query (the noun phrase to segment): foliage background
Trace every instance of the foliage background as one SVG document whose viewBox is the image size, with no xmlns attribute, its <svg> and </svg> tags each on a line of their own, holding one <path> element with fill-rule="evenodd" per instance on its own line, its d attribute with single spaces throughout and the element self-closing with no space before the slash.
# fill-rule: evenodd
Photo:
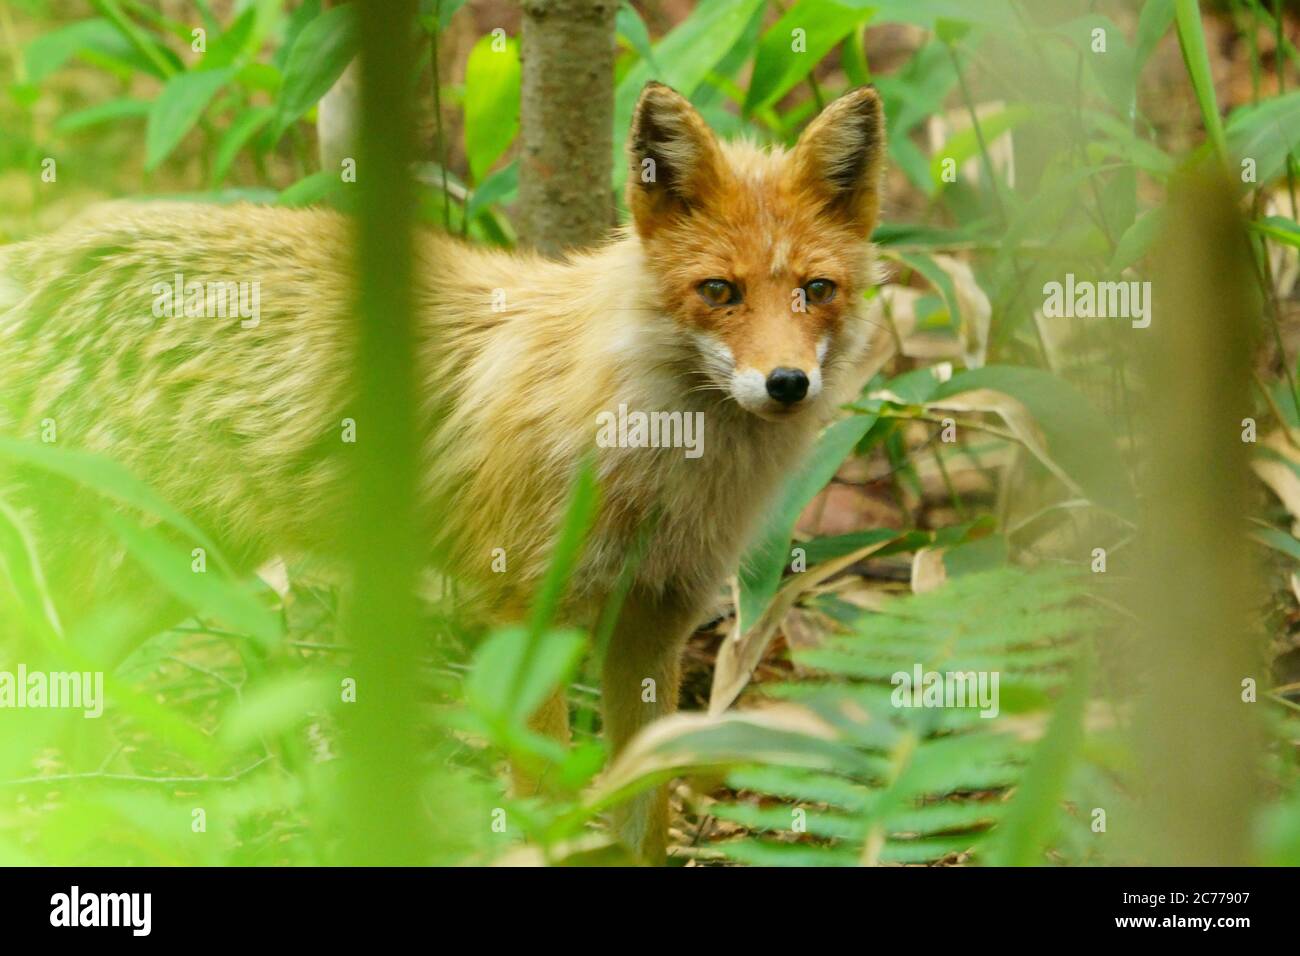
<svg viewBox="0 0 1300 956">
<path fill-rule="evenodd" d="M 733 588 L 688 647 L 683 719 L 606 768 L 587 635 L 554 630 L 550 614 L 599 491 L 580 479 L 547 587 L 528 625 L 484 636 L 437 600 L 426 606 L 417 784 L 426 862 L 626 861 L 604 835 L 600 812 L 646 782 L 697 771 L 675 787 L 675 860 L 696 863 L 961 863 L 1296 862 L 1300 856 L 1295 744 L 1300 652 L 1295 640 L 1300 401 L 1296 391 L 1296 150 L 1300 143 L 1298 24 L 1271 3 L 896 0 L 662 0 L 619 7 L 614 146 L 618 151 L 642 83 L 654 77 L 685 93 L 721 134 L 789 144 L 821 106 L 846 88 L 873 81 L 886 102 L 891 159 L 884 222 L 875 235 L 888 276 L 870 295 L 873 318 L 891 331 L 874 379 L 791 482 Z M 100 723 L 11 710 L 0 715 L 0 858 L 33 863 L 304 864 L 354 860 L 344 835 L 366 809 L 346 786 L 337 686 L 355 662 L 339 621 L 339 583 L 332 570 L 296 561 L 264 583 L 223 580 L 190 597 L 195 618 L 146 642 L 111 673 L 112 717 Z M 317 133 L 317 107 L 359 46 L 355 10 L 279 0 L 0 0 L 0 241 L 46 232 L 103 198 L 185 195 L 198 201 L 358 207 Z M 1147 612 L 1163 598 L 1143 536 L 1173 541 L 1178 521 L 1203 530 L 1213 517 L 1189 509 L 1152 528 L 1150 503 L 1166 496 L 1146 420 L 1151 407 L 1181 402 L 1177 377 L 1145 364 L 1139 331 L 1120 321 L 1044 318 L 1042 286 L 1065 275 L 1191 282 L 1157 263 L 1211 219 L 1180 218 L 1179 173 L 1204 161 L 1226 164 L 1253 243 L 1241 324 L 1217 332 L 1256 343 L 1250 377 L 1222 382 L 1214 402 L 1260 424 L 1252 460 L 1262 482 L 1222 509 L 1251 525 L 1251 606 L 1228 633 L 1166 635 Z M 510 2 L 422 2 L 417 86 L 418 219 L 481 243 L 514 246 L 520 75 L 517 9 Z M 915 662 L 942 669 L 996 669 L 1003 675 L 1003 713 L 989 722 L 959 711 L 904 713 L 889 705 L 889 675 Z M 1203 797 L 1186 827 L 1144 773 L 1146 746 L 1176 743 L 1204 724 L 1244 730 L 1200 739 L 1201 752 L 1173 770 L 1173 782 Z M 111 466 L 52 456 L 43 465 L 145 514 L 167 510 Z M 524 718 L 552 686 L 570 677 L 576 746 L 563 753 L 525 731 Z M 560 792 L 527 802 L 503 795 L 500 755 L 560 762 Z M 1144 713 L 1173 662 L 1223 681 L 1174 696 L 1164 716 Z M 7 527 L 6 621 L 25 621 L 21 527 Z M 1188 555 L 1188 582 L 1238 551 L 1226 545 Z M 1 436 L 0 455 L 31 457 L 30 436 Z M 1244 754 L 1247 773 L 1231 781 L 1214 772 Z M 1217 316 L 1189 314 L 1180 330 L 1212 329 Z M 92 663 L 112 624 L 80 646 Z M 1241 702 L 1241 677 L 1257 680 L 1258 702 Z M 0 632 L 0 650 L 17 660 L 19 641 Z M 1226 519 L 1220 532 L 1236 541 L 1247 529 Z M 56 183 L 40 178 L 45 158 L 57 161 Z M 804 29 L 805 51 L 791 50 L 791 30 Z M 71 667 L 66 648 L 41 649 Z"/>
</svg>

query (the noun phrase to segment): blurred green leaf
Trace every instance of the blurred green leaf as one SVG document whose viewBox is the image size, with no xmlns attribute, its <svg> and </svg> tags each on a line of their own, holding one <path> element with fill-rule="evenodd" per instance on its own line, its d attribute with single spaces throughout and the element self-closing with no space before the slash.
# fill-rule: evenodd
<svg viewBox="0 0 1300 956">
<path fill-rule="evenodd" d="M 148 486 L 115 461 L 98 455 L 76 450 L 56 448 L 41 444 L 22 442 L 0 435 L 0 457 L 49 472 L 74 481 L 109 498 L 159 518 L 208 549 L 210 556 L 219 553 L 208 537 L 186 517 L 166 502 Z"/>
<path fill-rule="evenodd" d="M 739 619 L 742 629 L 752 628 L 777 592 L 783 572 L 791 560 L 790 543 L 797 519 L 804 509 L 828 484 L 858 442 L 876 421 L 875 416 L 857 415 L 832 424 L 823 431 L 815 447 L 798 471 L 787 481 L 774 505 L 769 509 L 761 532 L 750 546 L 741 562 Z"/>
<path fill-rule="evenodd" d="M 218 145 L 210 177 L 210 184 L 215 187 L 220 185 L 227 175 L 238 154 L 257 133 L 261 129 L 271 120 L 275 112 L 274 107 L 265 106 L 245 110 L 237 116 L 224 135 Z"/>
<path fill-rule="evenodd" d="M 1284 172 L 1287 153 L 1300 151 L 1300 91 L 1293 91 L 1282 96 L 1265 100 L 1257 105 L 1245 105 L 1234 110 L 1229 118 L 1225 132 L 1230 160 L 1239 164 L 1248 159 L 1254 164 L 1254 182 L 1243 182 L 1242 189 L 1253 188 L 1255 183 L 1266 184 Z M 1235 178 L 1242 179 L 1243 168 L 1239 167 L 1230 171 Z"/>
<path fill-rule="evenodd" d="M 184 70 L 179 58 L 169 49 L 128 17 L 122 10 L 117 0 L 91 0 L 92 4 L 151 64 L 159 77 L 168 78 Z"/>
<path fill-rule="evenodd" d="M 48 590 L 34 536 L 28 526 L 26 518 L 0 498 L 0 587 L 8 586 L 18 601 L 20 610 L 26 621 L 26 627 L 19 627 L 19 633 L 31 629 L 38 629 L 49 637 L 61 636 L 61 628 L 52 597 Z M 15 622 L 10 620 L 11 629 Z"/>
<path fill-rule="evenodd" d="M 616 14 L 616 33 L 625 39 L 640 57 L 649 63 L 653 69 L 657 69 L 649 34 L 639 12 L 625 0 L 620 5 Z"/>
<path fill-rule="evenodd" d="M 550 626 L 559 608 L 599 508 L 600 494 L 593 457 L 589 455 L 581 460 L 571 487 L 564 518 L 557 532 L 549 564 L 534 601 L 528 627 L 535 638 Z"/>
<path fill-rule="evenodd" d="M 207 53 L 203 55 L 201 65 L 202 69 L 216 69 L 233 65 L 248 50 L 256 21 L 257 11 L 251 7 L 246 10 L 210 44 Z"/>
<path fill-rule="evenodd" d="M 1145 0 L 1140 13 L 1135 45 L 1134 62 L 1136 68 L 1140 70 L 1154 51 L 1161 38 L 1167 33 L 1175 18 L 1175 0 Z"/>
<path fill-rule="evenodd" d="M 1252 529 L 1251 536 L 1261 543 L 1300 562 L 1300 541 L 1290 534 L 1275 528 L 1268 527 Z"/>
<path fill-rule="evenodd" d="M 150 110 L 146 131 L 146 170 L 153 171 L 167 158 L 198 121 L 213 98 L 229 81 L 234 72 L 229 67 L 217 70 L 200 71 L 178 74 L 169 81 Z"/>
<path fill-rule="evenodd" d="M 282 675 L 255 685 L 226 711 L 219 734 L 221 742 L 228 748 L 236 751 L 257 743 L 260 739 L 276 737 L 301 725 L 311 713 L 327 710 L 331 704 L 340 701 L 339 685 L 324 675 L 297 673 Z M 364 691 L 358 688 L 358 695 Z"/>
<path fill-rule="evenodd" d="M 634 107 L 646 82 L 653 79 L 668 85 L 687 98 L 691 98 L 717 63 L 728 54 L 757 11 L 763 4 L 763 0 L 701 0 L 690 16 L 680 23 L 656 45 L 654 63 L 644 60 L 636 64 L 619 83 L 615 92 L 615 129 L 625 130 L 629 127 Z M 622 183 L 626 175 L 622 142 L 616 142 L 614 148 L 613 180 L 615 186 Z"/>
<path fill-rule="evenodd" d="M 514 38 L 506 39 L 504 50 L 494 50 L 495 37 L 489 35 L 481 38 L 472 49 L 466 66 L 465 117 L 465 147 L 472 180 L 478 184 L 515 139 L 519 126 L 521 68 L 519 56 L 519 41 Z"/>
<path fill-rule="evenodd" d="M 343 189 L 344 185 L 338 172 L 331 170 L 324 170 L 306 176 L 281 192 L 276 200 L 276 205 L 291 207 L 304 207 L 322 203 Z"/>
<path fill-rule="evenodd" d="M 1118 274 L 1141 259 L 1168 222 L 1164 207 L 1157 207 L 1140 216 L 1121 236 L 1108 269 L 1111 274 Z"/>
<path fill-rule="evenodd" d="M 812 71 L 827 53 L 846 36 L 872 16 L 871 8 L 849 6 L 835 0 L 798 0 L 764 34 L 755 53 L 753 72 L 743 109 L 746 114 L 775 102 L 783 96 Z M 801 49 L 795 50 L 795 30 L 803 31 L 798 38 Z"/>
<path fill-rule="evenodd" d="M 241 67 L 236 77 L 238 82 L 249 91 L 257 91 L 275 94 L 282 87 L 283 77 L 279 70 L 271 64 L 251 62 Z"/>
<path fill-rule="evenodd" d="M 100 17 L 78 21 L 65 27 L 43 34 L 29 43 L 24 50 L 24 67 L 30 82 L 39 83 L 75 56 L 92 53 L 127 70 L 148 73 L 161 77 L 167 76 L 109 21 Z M 172 53 L 170 63 L 174 71 L 180 69 L 180 62 Z M 166 51 L 161 55 L 168 56 L 171 51 Z"/>
<path fill-rule="evenodd" d="M 535 637 L 523 626 L 499 629 L 478 649 L 465 684 L 466 703 L 475 711 L 490 721 L 501 721 L 521 726 L 556 689 L 573 676 L 586 645 L 585 635 L 576 630 L 547 631 Z"/>
<path fill-rule="evenodd" d="M 278 616 L 265 607 L 244 584 L 227 578 L 215 561 L 203 573 L 192 570 L 195 560 L 191 548 L 178 545 L 154 531 L 141 526 L 110 510 L 105 510 L 104 520 L 122 540 L 133 557 L 175 596 L 196 612 L 215 616 L 270 649 L 278 643 L 282 634 Z"/>
<path fill-rule="evenodd" d="M 968 160 L 978 156 L 980 152 L 979 140 L 973 127 L 968 127 L 952 134 L 944 145 L 935 152 L 930 165 L 930 176 L 937 185 L 943 183 L 942 171 L 945 160 L 953 160 L 958 168 Z M 1035 118 L 1035 113 L 1028 105 L 1014 104 L 994 113 L 980 118 L 980 127 L 986 143 L 991 143 L 998 137 Z"/>
<path fill-rule="evenodd" d="M 968 21 L 950 19 L 946 17 L 938 17 L 934 25 L 935 33 L 939 40 L 948 45 L 954 45 L 961 42 L 970 33 L 970 25 Z"/>
<path fill-rule="evenodd" d="M 1187 71 L 1191 80 L 1209 140 L 1220 157 L 1227 160 L 1228 152 L 1222 121 L 1218 108 L 1207 46 L 1197 0 L 1175 0 L 1175 18 L 1180 46 Z"/>
<path fill-rule="evenodd" d="M 1089 673 L 1086 656 L 1081 659 L 1073 679 L 1054 710 L 1046 732 L 1036 744 L 1023 776 L 994 839 L 989 862 L 999 866 L 1029 866 L 1047 864 L 1046 850 L 1050 847 L 1062 816 L 1061 804 L 1072 767 L 1082 749 L 1085 733 L 1084 721 L 1088 699 Z"/>
<path fill-rule="evenodd" d="M 89 127 L 121 120 L 147 117 L 151 109 L 151 104 L 145 101 L 129 98 L 120 98 L 107 101 L 88 108 L 63 115 L 54 124 L 54 132 L 64 135 L 82 130 Z"/>
<path fill-rule="evenodd" d="M 1109 422 L 1077 388 L 1057 375 L 1041 369 L 1006 365 L 993 365 L 958 373 L 936 391 L 933 400 L 938 407 L 963 393 L 984 390 L 1000 393 L 1013 399 L 1027 410 L 1041 434 L 1051 464 L 1057 465 L 1096 503 L 1124 516 L 1132 516 L 1135 504 L 1132 485 Z"/>
<path fill-rule="evenodd" d="M 24 49 L 24 69 L 30 82 L 39 83 L 86 47 L 98 42 L 102 43 L 106 37 L 116 39 L 118 35 L 111 23 L 102 19 L 87 19 L 42 34 L 30 42 Z"/>
<path fill-rule="evenodd" d="M 339 78 L 359 48 L 358 10 L 355 4 L 348 4 L 326 11 L 308 23 L 296 38 L 284 68 L 284 82 L 278 102 L 278 110 L 274 130 L 277 139 L 296 120 L 318 103 Z"/>
<path fill-rule="evenodd" d="M 1251 228 L 1274 240 L 1290 246 L 1300 248 L 1300 224 L 1293 220 L 1279 216 L 1269 216 L 1260 221 L 1250 223 Z"/>
<path fill-rule="evenodd" d="M 492 173 L 471 193 L 465 215 L 471 220 L 494 204 L 507 204 L 513 200 L 517 192 L 519 164 L 516 159 L 503 168 Z"/>
</svg>

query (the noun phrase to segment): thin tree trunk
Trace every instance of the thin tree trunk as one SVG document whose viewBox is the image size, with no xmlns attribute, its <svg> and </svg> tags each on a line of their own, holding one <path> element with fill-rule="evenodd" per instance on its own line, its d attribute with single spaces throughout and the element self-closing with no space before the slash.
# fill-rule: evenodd
<svg viewBox="0 0 1300 956">
<path fill-rule="evenodd" d="M 614 223 L 611 191 L 616 0 L 524 0 L 522 41 L 521 156 L 517 227 L 522 242 L 550 256 L 600 240 Z"/>
</svg>

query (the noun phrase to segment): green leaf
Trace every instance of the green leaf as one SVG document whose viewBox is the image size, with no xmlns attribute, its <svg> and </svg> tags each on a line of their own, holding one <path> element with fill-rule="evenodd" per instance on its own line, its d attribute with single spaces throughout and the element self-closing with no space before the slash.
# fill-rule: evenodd
<svg viewBox="0 0 1300 956">
<path fill-rule="evenodd" d="M 465 148 L 473 181 L 479 183 L 514 140 L 519 130 L 521 68 L 518 39 L 511 38 L 506 41 L 504 50 L 494 50 L 495 37 L 488 35 L 480 39 L 471 50 L 466 67 L 465 90 Z"/>
<path fill-rule="evenodd" d="M 728 775 L 727 781 L 730 788 L 753 790 L 790 800 L 823 803 L 859 813 L 867 809 L 872 799 L 870 788 L 843 778 L 798 767 L 780 766 L 756 766 L 736 770 Z"/>
<path fill-rule="evenodd" d="M 1180 47 L 1209 139 L 1220 158 L 1226 160 L 1228 151 L 1221 117 L 1219 113 L 1207 47 L 1197 0 L 1176 0 L 1175 16 Z"/>
<path fill-rule="evenodd" d="M 586 639 L 579 630 L 546 631 L 535 640 L 526 628 L 517 626 L 499 630 L 491 635 L 475 655 L 470 674 L 465 683 L 466 700 L 471 709 L 489 721 L 504 721 L 520 727 L 537 710 L 550 694 L 572 677 L 586 647 Z"/>
<path fill-rule="evenodd" d="M 264 106 L 246 110 L 238 115 L 220 141 L 213 164 L 210 180 L 210 184 L 214 187 L 219 186 L 226 177 L 236 157 L 245 146 L 272 118 L 275 112 L 274 107 Z"/>
<path fill-rule="evenodd" d="M 1108 270 L 1112 274 L 1117 275 L 1143 257 L 1167 223 L 1166 207 L 1158 207 L 1144 214 L 1125 231 L 1118 242 Z"/>
<path fill-rule="evenodd" d="M 229 68 L 217 70 L 189 72 L 176 75 L 167 84 L 150 110 L 146 131 L 146 170 L 153 171 L 166 159 L 197 122 L 213 98 L 226 84 L 233 74 Z"/>
<path fill-rule="evenodd" d="M 517 160 L 490 175 L 471 193 L 466 210 L 466 217 L 471 220 L 494 204 L 509 204 L 517 194 L 519 165 Z"/>
<path fill-rule="evenodd" d="M 336 82 L 359 49 L 358 11 L 355 4 L 347 4 L 326 11 L 306 25 L 296 38 L 284 69 L 284 78 L 274 130 L 277 138 L 295 121 L 314 106 Z"/>
<path fill-rule="evenodd" d="M 1134 51 L 1128 44 L 1123 31 L 1110 18 L 1094 13 L 1090 13 L 1055 28 L 1054 32 L 1067 38 L 1071 45 L 1081 53 L 1088 74 L 1097 88 L 1123 117 L 1133 115 L 1135 103 L 1137 71 L 1134 65 Z M 1096 30 L 1102 31 L 1106 45 L 1105 53 L 1093 52 L 1093 37 Z"/>
<path fill-rule="evenodd" d="M 257 13 L 255 8 L 249 7 L 224 31 L 214 40 L 202 58 L 201 65 L 202 69 L 216 69 L 233 65 L 247 51 L 252 39 Z"/>
<path fill-rule="evenodd" d="M 949 19 L 945 17 L 940 17 L 936 19 L 934 27 L 936 35 L 941 42 L 950 46 L 961 42 L 970 32 L 970 23 L 966 21 Z"/>
<path fill-rule="evenodd" d="M 452 18 L 465 4 L 465 0 L 436 0 L 436 4 L 439 15 L 438 29 L 446 32 Z M 421 0 L 421 14 L 431 12 L 435 5 L 431 0 Z"/>
<path fill-rule="evenodd" d="M 88 108 L 63 115 L 54 124 L 54 132 L 64 135 L 90 127 L 125 119 L 144 118 L 150 113 L 151 103 L 130 98 L 120 98 L 107 101 Z"/>
<path fill-rule="evenodd" d="M 297 673 L 279 676 L 268 682 L 257 684 L 225 712 L 219 734 L 221 742 L 231 750 L 239 750 L 259 742 L 263 738 L 274 737 L 292 730 L 302 724 L 310 713 L 326 710 L 330 703 L 338 700 L 336 685 L 332 687 L 328 678 L 318 675 Z"/>
<path fill-rule="evenodd" d="M 304 177 L 280 193 L 276 200 L 276 205 L 291 207 L 303 207 L 322 203 L 342 189 L 343 184 L 338 172 L 331 170 L 323 170 Z"/>
<path fill-rule="evenodd" d="M 872 9 L 848 6 L 836 0 L 799 0 L 763 35 L 755 55 L 753 73 L 743 109 L 746 114 L 769 105 L 783 96 L 813 70 L 823 57 L 838 43 L 872 15 Z M 800 30 L 801 51 L 795 49 L 795 30 Z"/>
<path fill-rule="evenodd" d="M 941 20 L 949 21 L 942 27 L 948 31 L 956 30 L 958 24 L 975 24 L 1009 29 L 1018 22 L 1008 0 L 981 0 L 977 4 L 966 0 L 851 0 L 852 5 L 876 8 L 877 22 L 899 22 L 912 24 L 939 32 Z"/>
<path fill-rule="evenodd" d="M 980 153 L 979 140 L 972 126 L 953 134 L 943 146 L 935 152 L 930 165 L 930 174 L 934 183 L 943 184 L 943 165 L 945 160 L 952 159 L 958 167 Z M 990 143 L 998 137 L 1035 117 L 1033 110 L 1021 103 L 1007 107 L 994 114 L 980 118 L 980 127 L 986 143 Z"/>
<path fill-rule="evenodd" d="M 0 498 L 0 587 L 8 586 L 16 597 L 29 628 L 35 628 L 49 636 L 61 636 L 61 630 L 53 599 L 47 587 L 34 536 L 28 527 L 26 518 Z"/>
<path fill-rule="evenodd" d="M 111 499 L 161 519 L 185 535 L 207 548 L 210 556 L 218 552 L 214 544 L 199 528 L 125 468 L 113 460 L 86 452 L 18 441 L 6 436 L 0 436 L 0 456 L 74 481 Z"/>
<path fill-rule="evenodd" d="M 257 91 L 275 94 L 279 91 L 283 84 L 283 75 L 276 67 L 268 63 L 251 62 L 242 66 L 236 76 L 237 82 L 248 91 Z"/>
<path fill-rule="evenodd" d="M 858 415 L 832 424 L 824 430 L 808 459 L 786 484 L 777 502 L 769 511 L 763 530 L 750 547 L 741 563 L 739 619 L 742 629 L 753 627 L 777 592 L 783 571 L 790 561 L 790 542 L 798 517 L 815 496 L 825 488 L 858 442 L 876 421 L 876 416 Z"/>
<path fill-rule="evenodd" d="M 616 33 L 625 39 L 635 52 L 655 69 L 659 68 L 654 57 L 650 36 L 639 12 L 628 1 L 624 0 L 616 14 Z"/>
<path fill-rule="evenodd" d="M 92 0 L 92 4 L 135 48 L 152 66 L 153 70 L 161 77 L 167 78 L 185 70 L 176 55 L 133 21 L 122 11 L 117 0 Z"/>
<path fill-rule="evenodd" d="M 600 496 L 593 457 L 587 455 L 580 463 L 571 488 L 564 519 L 558 531 L 547 570 L 535 599 L 529 627 L 534 639 L 549 627 L 560 605 L 570 577 L 577 563 L 598 509 Z"/>
<path fill-rule="evenodd" d="M 1267 546 L 1300 562 L 1300 541 L 1293 536 L 1281 530 L 1269 527 L 1255 529 L 1250 533 L 1254 539 Z"/>
<path fill-rule="evenodd" d="M 1090 127 L 1089 137 L 1094 145 L 1100 145 L 1109 149 L 1111 158 L 1129 164 L 1149 173 L 1161 180 L 1166 180 L 1177 168 L 1177 161 L 1154 142 L 1139 135 L 1131 123 L 1127 123 L 1112 115 L 1098 110 L 1084 110 L 1083 115 Z"/>
<path fill-rule="evenodd" d="M 1300 248 L 1300 224 L 1290 219 L 1280 216 L 1270 216 L 1258 222 L 1253 222 L 1249 224 L 1251 228 L 1274 240 L 1290 246 Z"/>
<path fill-rule="evenodd" d="M 982 572 L 1008 564 L 1010 554 L 1009 542 L 1004 535 L 993 534 L 953 546 L 943 551 L 942 560 L 948 577 L 952 578 L 967 574 Z"/>
<path fill-rule="evenodd" d="M 643 60 L 629 70 L 617 87 L 615 94 L 615 130 L 629 129 L 635 105 L 646 82 L 653 79 L 668 85 L 689 99 L 694 95 L 711 71 L 730 52 L 756 12 L 763 6 L 763 0 L 702 0 L 691 15 L 681 22 L 654 47 L 654 63 Z M 613 182 L 616 187 L 623 182 L 627 171 L 623 155 L 624 143 L 616 142 L 614 146 Z"/>
<path fill-rule="evenodd" d="M 259 602 L 248 587 L 225 576 L 215 564 L 202 572 L 192 570 L 195 559 L 190 548 L 179 546 L 155 531 L 145 528 L 110 510 L 105 510 L 103 519 L 121 539 L 134 558 L 175 596 L 196 612 L 216 616 L 269 649 L 279 642 L 281 631 L 279 618 Z"/>
<path fill-rule="evenodd" d="M 1017 791 L 1005 815 L 995 840 L 990 862 L 1002 866 L 1027 866 L 1045 864 L 1044 853 L 1054 837 L 1061 814 L 1060 804 L 1071 769 L 1082 748 L 1085 732 L 1084 721 L 1089 685 L 1087 659 L 1083 658 L 1067 691 L 1056 706 L 1046 732 L 1035 748 Z"/>
<path fill-rule="evenodd" d="M 1165 34 L 1174 20 L 1175 12 L 1175 0 L 1146 0 L 1140 13 L 1135 46 L 1134 64 L 1137 69 L 1141 68 L 1150 57 L 1159 41 Z"/>
<path fill-rule="evenodd" d="M 878 528 L 841 535 L 818 538 L 799 543 L 800 547 L 804 548 L 808 565 L 812 566 L 850 554 L 876 544 L 899 538 L 899 532 L 890 528 Z M 876 555 L 881 555 L 899 550 L 911 550 L 930 541 L 929 533 L 919 533 L 915 536 L 905 536 L 896 547 L 883 549 Z"/>
<path fill-rule="evenodd" d="M 942 407 L 944 400 L 975 390 L 990 390 L 1010 397 L 1024 406 L 1040 430 L 1050 462 L 1059 466 L 1095 503 L 1128 517 L 1133 513 L 1134 501 L 1132 485 L 1108 421 L 1076 387 L 1058 376 L 1040 369 L 1015 366 L 995 365 L 958 373 L 936 391 L 933 402 Z"/>
<path fill-rule="evenodd" d="M 1300 91 L 1294 91 L 1281 96 L 1266 100 L 1256 105 L 1245 105 L 1234 111 L 1229 118 L 1226 131 L 1228 153 L 1236 163 L 1251 159 L 1254 164 L 1255 182 L 1268 183 L 1283 172 L 1287 154 L 1300 149 Z M 1239 169 L 1234 171 L 1234 178 L 1240 178 Z"/>
<path fill-rule="evenodd" d="M 42 34 L 28 44 L 23 50 L 23 63 L 29 82 L 39 83 L 84 49 L 119 45 L 120 36 L 111 23 L 103 19 L 85 19 L 56 30 Z"/>
<path fill-rule="evenodd" d="M 747 838 L 729 842 L 723 847 L 727 856 L 739 862 L 759 867 L 849 867 L 856 866 L 858 862 L 857 854 L 851 848 L 818 846 L 810 844 L 777 842 L 773 840 Z"/>
<path fill-rule="evenodd" d="M 758 763 L 825 770 L 853 768 L 855 752 L 845 743 L 834 738 L 831 727 L 809 708 L 786 703 L 761 711 L 724 712 L 720 714 L 680 713 L 659 720 L 618 754 L 589 798 L 597 808 L 607 806 L 658 781 L 680 773 Z"/>
</svg>

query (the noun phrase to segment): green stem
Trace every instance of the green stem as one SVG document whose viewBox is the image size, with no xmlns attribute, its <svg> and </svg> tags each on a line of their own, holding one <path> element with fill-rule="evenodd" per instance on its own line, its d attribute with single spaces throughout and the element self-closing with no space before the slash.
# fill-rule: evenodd
<svg viewBox="0 0 1300 956">
<path fill-rule="evenodd" d="M 970 116 L 985 171 L 989 181 L 990 188 L 1000 220 L 1005 225 L 1007 221 L 1007 216 L 994 170 L 990 154 L 967 82 L 954 46 L 950 44 L 945 44 L 952 61 L 964 102 Z"/>
</svg>

